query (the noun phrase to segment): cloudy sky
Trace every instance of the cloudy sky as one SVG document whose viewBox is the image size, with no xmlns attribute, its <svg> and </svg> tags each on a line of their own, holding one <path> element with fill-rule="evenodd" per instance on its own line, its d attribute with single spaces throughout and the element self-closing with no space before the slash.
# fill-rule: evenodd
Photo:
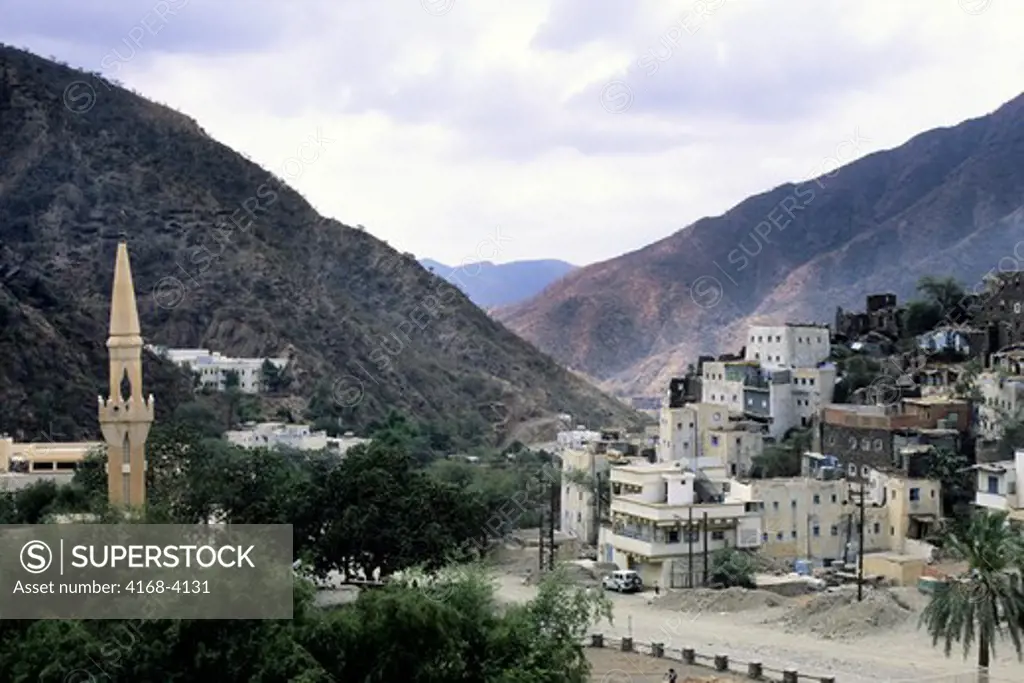
<svg viewBox="0 0 1024 683">
<path fill-rule="evenodd" d="M 315 159 L 286 173 L 320 212 L 350 224 L 360 224 L 398 249 L 456 265 L 473 259 L 499 228 L 506 239 L 493 261 L 557 257 L 580 264 L 604 260 L 665 237 L 703 216 L 720 214 L 750 194 L 815 175 L 867 153 L 899 145 L 918 132 L 989 112 L 1020 93 L 1024 59 L 1018 31 L 1024 23 L 1024 1 L 1007 0 L 312 0 L 291 2 L 251 0 L 0 0 L 0 40 L 103 73 L 194 117 L 212 136 L 279 172 L 307 141 L 318 136 L 323 144 Z"/>
</svg>

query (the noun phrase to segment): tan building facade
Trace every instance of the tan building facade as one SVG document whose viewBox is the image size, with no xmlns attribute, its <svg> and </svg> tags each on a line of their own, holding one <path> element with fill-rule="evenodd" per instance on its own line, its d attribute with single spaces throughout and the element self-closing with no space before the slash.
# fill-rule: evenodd
<svg viewBox="0 0 1024 683">
<path fill-rule="evenodd" d="M 103 442 L 77 442 L 55 443 L 48 442 L 28 443 L 18 443 L 9 437 L 0 437 L 0 473 L 15 472 L 34 474 L 61 472 L 73 473 L 75 469 L 91 451 L 103 449 Z"/>
</svg>

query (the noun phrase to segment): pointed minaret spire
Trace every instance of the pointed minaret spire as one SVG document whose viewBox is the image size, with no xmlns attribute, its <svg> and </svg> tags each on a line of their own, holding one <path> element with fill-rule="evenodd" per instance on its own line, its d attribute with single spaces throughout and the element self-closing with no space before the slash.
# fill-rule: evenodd
<svg viewBox="0 0 1024 683">
<path fill-rule="evenodd" d="M 151 395 L 148 399 L 143 395 L 142 376 L 142 356 L 143 344 L 126 242 L 120 242 L 117 249 L 111 304 L 109 338 L 107 344 L 109 354 L 110 388 L 108 398 L 99 400 L 99 420 L 107 446 L 108 497 L 111 504 L 140 506 L 145 504 L 145 444 L 154 415 L 154 403 Z"/>
<path fill-rule="evenodd" d="M 127 242 L 118 243 L 112 295 L 109 333 L 112 340 L 117 337 L 125 337 L 138 338 L 141 346 L 141 334 L 136 301 L 127 247 Z"/>
</svg>

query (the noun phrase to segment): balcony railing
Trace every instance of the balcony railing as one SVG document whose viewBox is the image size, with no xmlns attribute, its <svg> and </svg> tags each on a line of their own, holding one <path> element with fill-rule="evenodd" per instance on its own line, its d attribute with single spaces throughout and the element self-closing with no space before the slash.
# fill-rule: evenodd
<svg viewBox="0 0 1024 683">
<path fill-rule="evenodd" d="M 685 505 L 669 505 L 665 503 L 646 503 L 618 498 L 614 498 L 611 503 L 611 512 L 617 512 L 656 522 L 662 522 L 686 520 L 692 508 L 694 520 L 700 520 L 706 512 L 709 519 L 723 519 L 738 518 L 746 515 L 744 503 L 703 504 Z"/>
</svg>

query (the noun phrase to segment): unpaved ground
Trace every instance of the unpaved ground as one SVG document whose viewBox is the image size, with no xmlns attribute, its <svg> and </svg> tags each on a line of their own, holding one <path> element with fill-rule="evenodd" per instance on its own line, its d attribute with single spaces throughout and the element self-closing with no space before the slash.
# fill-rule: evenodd
<svg viewBox="0 0 1024 683">
<path fill-rule="evenodd" d="M 973 660 L 964 662 L 958 648 L 948 660 L 939 648 L 933 647 L 927 634 L 917 629 L 917 610 L 913 608 L 911 617 L 889 628 L 858 638 L 846 634 L 824 639 L 815 635 L 809 624 L 804 632 L 789 632 L 782 620 L 793 615 L 792 610 L 817 596 L 794 598 L 788 607 L 771 607 L 731 613 L 720 613 L 708 610 L 684 612 L 647 604 L 648 595 L 608 595 L 614 606 L 613 623 L 600 622 L 592 630 L 613 637 L 632 636 L 639 643 L 661 642 L 673 650 L 692 646 L 698 653 L 725 654 L 738 661 L 761 661 L 765 667 L 798 669 L 799 673 L 820 676 L 835 675 L 838 683 L 881 683 L 890 682 L 950 683 L 955 675 L 971 671 Z M 1002 642 L 991 668 L 990 683 L 1019 683 L 1024 680 L 1024 665 L 1016 660 L 1012 645 Z M 497 576 L 501 599 L 518 602 L 532 598 L 536 592 L 535 587 L 522 585 L 520 577 L 504 574 Z M 657 601 L 675 599 L 668 594 Z"/>
<path fill-rule="evenodd" d="M 663 609 L 687 612 L 736 612 L 786 606 L 790 603 L 788 599 L 768 591 L 733 588 L 718 590 L 699 588 L 685 591 L 672 591 L 664 594 L 652 603 L 659 609 Z"/>
<path fill-rule="evenodd" d="M 914 597 L 922 595 L 915 590 L 866 589 L 862 601 L 858 602 L 856 588 L 851 586 L 836 592 L 828 592 L 816 594 L 797 599 L 779 621 L 790 633 L 808 633 L 826 639 L 853 639 L 875 635 L 907 625 L 912 622 L 915 626 L 925 602 Z"/>
<path fill-rule="evenodd" d="M 591 676 L 592 683 L 645 683 L 664 682 L 664 676 L 670 666 L 678 673 L 680 683 L 739 683 L 746 680 L 740 677 L 719 674 L 702 667 L 690 667 L 668 660 L 654 658 L 644 654 L 628 653 L 606 648 L 601 649 L 587 648 L 586 653 L 592 667 Z"/>
</svg>

